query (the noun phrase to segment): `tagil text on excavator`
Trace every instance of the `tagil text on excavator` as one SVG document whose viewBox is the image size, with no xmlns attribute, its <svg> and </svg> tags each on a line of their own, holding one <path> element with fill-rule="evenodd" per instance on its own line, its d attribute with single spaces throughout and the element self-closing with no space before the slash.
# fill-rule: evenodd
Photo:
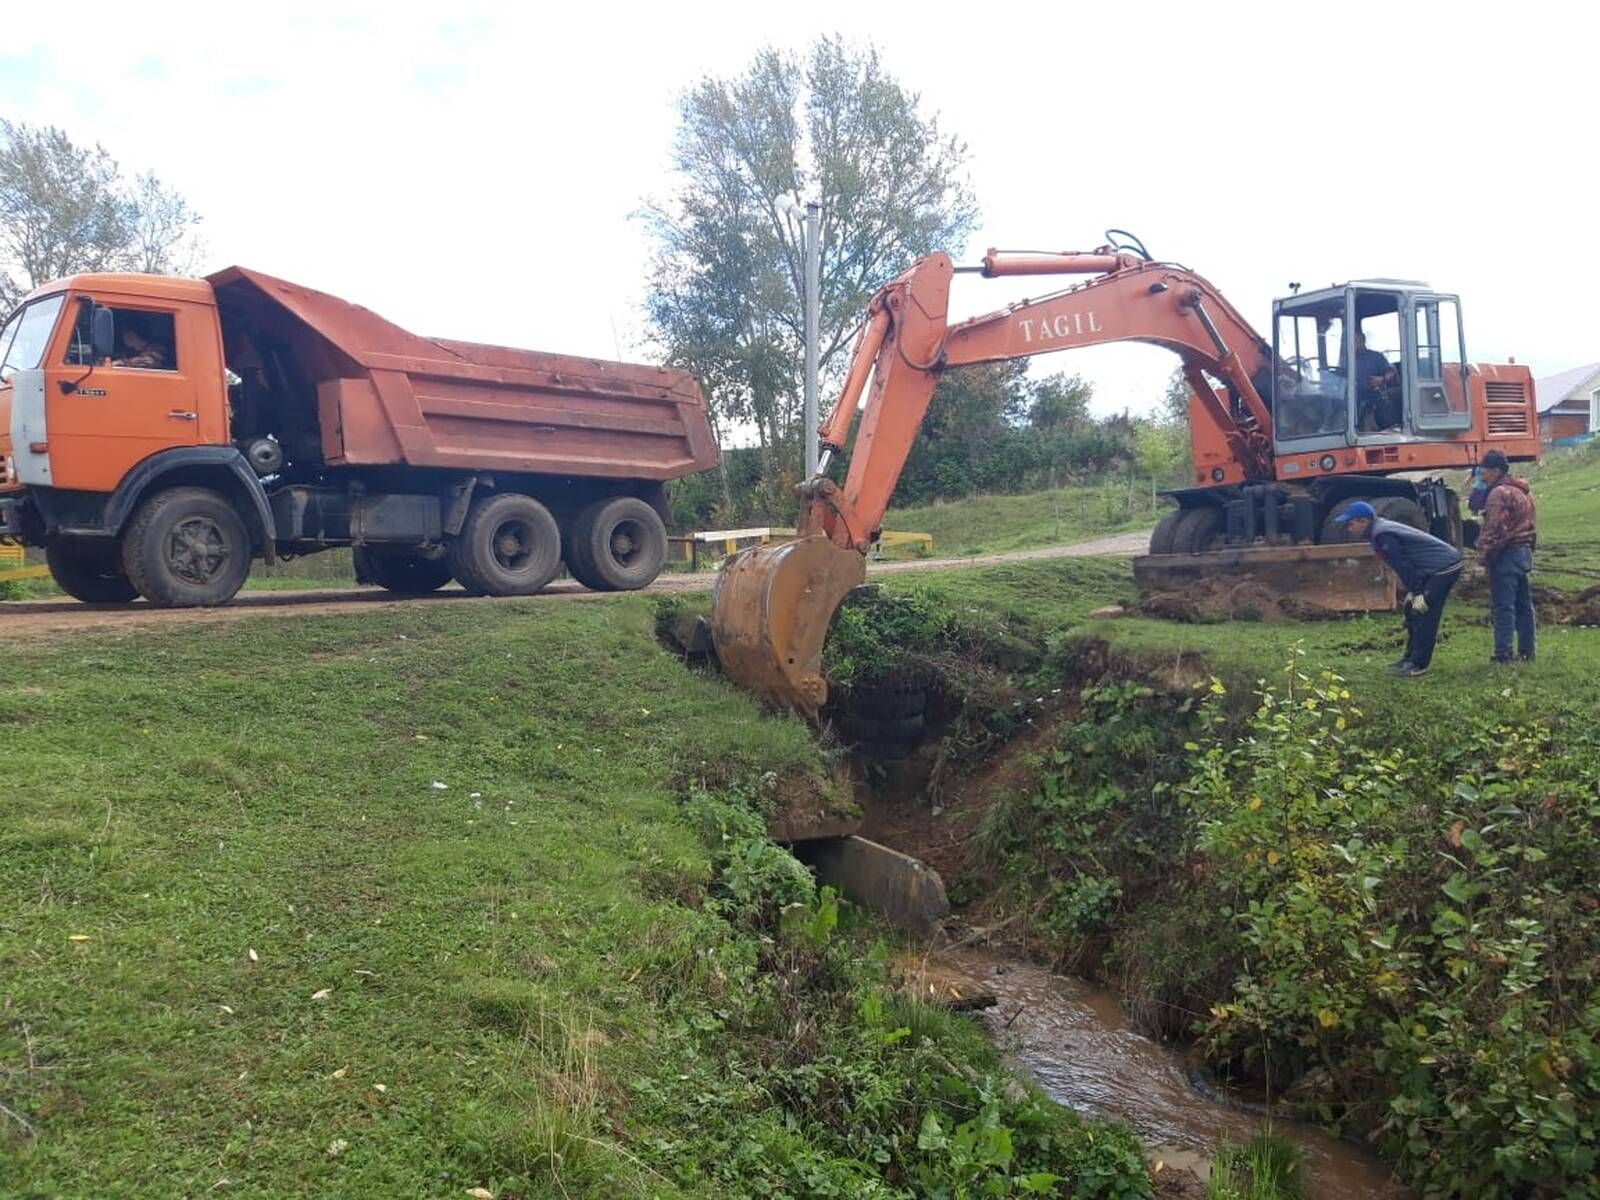
<svg viewBox="0 0 1600 1200">
<path fill-rule="evenodd" d="M 1135 237 L 1112 229 L 1105 245 L 1090 253 L 988 252 L 980 267 L 957 268 L 943 252 L 926 255 L 872 298 L 838 402 L 820 430 L 823 452 L 817 474 L 800 485 L 801 511 L 795 538 L 744 551 L 727 561 L 717 581 L 711 627 L 718 656 L 729 677 L 780 706 L 814 716 L 827 697 L 820 656 L 834 611 L 865 576 L 865 560 L 942 372 L 957 368 L 1127 340 L 1160 345 L 1177 353 L 1190 388 L 1192 484 L 1166 493 L 1176 506 L 1153 530 L 1149 554 L 1134 561 L 1140 590 L 1182 588 L 1207 579 L 1250 579 L 1336 612 L 1392 607 L 1394 587 L 1366 546 L 1345 543 L 1335 517 L 1357 499 L 1460 546 L 1476 532 L 1461 516 L 1459 497 L 1436 472 L 1471 468 L 1493 447 L 1517 462 L 1538 458 L 1533 380 L 1526 366 L 1468 364 L 1459 298 L 1411 281 L 1374 278 L 1276 300 L 1270 343 L 1207 281 L 1184 266 L 1154 261 Z M 1081 283 L 952 325 L 946 320 L 950 285 L 957 270 L 1001 276 L 1090 276 Z M 826 475 L 831 458 L 843 449 L 863 394 L 861 422 L 842 487 Z"/>
</svg>

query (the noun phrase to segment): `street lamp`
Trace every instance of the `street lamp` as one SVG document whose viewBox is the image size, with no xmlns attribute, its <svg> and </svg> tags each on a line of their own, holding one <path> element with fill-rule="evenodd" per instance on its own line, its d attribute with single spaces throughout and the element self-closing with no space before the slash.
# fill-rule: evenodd
<svg viewBox="0 0 1600 1200">
<path fill-rule="evenodd" d="M 820 228 L 821 204 L 815 201 L 807 201 L 803 208 L 792 196 L 784 195 L 778 198 L 776 207 L 786 216 L 801 223 L 802 252 L 804 263 L 804 328 L 805 362 L 803 420 L 804 470 L 807 479 L 817 474 L 819 449 L 818 377 L 819 367 L 818 329 L 819 324 Z"/>
</svg>

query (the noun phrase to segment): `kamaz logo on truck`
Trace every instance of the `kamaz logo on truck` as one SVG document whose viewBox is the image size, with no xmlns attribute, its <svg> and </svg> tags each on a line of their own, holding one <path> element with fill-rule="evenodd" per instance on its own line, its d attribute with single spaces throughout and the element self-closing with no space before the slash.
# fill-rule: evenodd
<svg viewBox="0 0 1600 1200">
<path fill-rule="evenodd" d="M 1026 318 L 1019 321 L 1024 337 L 1024 342 L 1030 344 L 1035 341 L 1060 340 L 1089 333 L 1098 333 L 1103 331 L 1093 311 L 1059 314 L 1052 318 Z"/>
</svg>

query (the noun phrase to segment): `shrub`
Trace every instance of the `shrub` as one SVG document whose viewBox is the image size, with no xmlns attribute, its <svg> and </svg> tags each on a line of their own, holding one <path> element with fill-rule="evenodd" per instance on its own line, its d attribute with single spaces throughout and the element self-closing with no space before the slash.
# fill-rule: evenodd
<svg viewBox="0 0 1600 1200">
<path fill-rule="evenodd" d="M 1213 1058 L 1250 1062 L 1290 1080 L 1316 1068 L 1332 1084 L 1336 1101 L 1324 1114 L 1373 1125 L 1416 1182 L 1453 1195 L 1510 1191 L 1569 1196 L 1592 1185 L 1600 1123 L 1600 929 L 1593 895 L 1600 886 L 1600 741 L 1586 728 L 1555 738 L 1547 726 L 1463 720 L 1455 751 L 1424 760 L 1360 738 L 1361 715 L 1343 681 L 1328 671 L 1309 676 L 1295 660 L 1280 685 L 1260 687 L 1259 705 L 1239 737 L 1224 736 L 1219 705 L 1209 709 L 1214 733 L 1183 790 L 1210 873 L 1208 887 L 1243 939 L 1243 961 L 1231 995 L 1214 1007 L 1202 1040 Z"/>
</svg>

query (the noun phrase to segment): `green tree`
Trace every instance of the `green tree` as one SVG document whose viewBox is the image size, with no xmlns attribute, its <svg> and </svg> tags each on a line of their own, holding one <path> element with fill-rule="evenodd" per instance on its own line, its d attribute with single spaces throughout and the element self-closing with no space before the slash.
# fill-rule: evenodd
<svg viewBox="0 0 1600 1200">
<path fill-rule="evenodd" d="M 1181 368 L 1176 368 L 1169 378 L 1149 434 L 1141 433 L 1139 451 L 1142 465 L 1155 477 L 1181 478 L 1187 481 L 1192 472 L 1192 444 L 1189 418 L 1190 386 Z M 1165 468 L 1160 471 L 1153 469 L 1157 464 Z"/>
<path fill-rule="evenodd" d="M 1068 432 L 1084 428 L 1091 423 L 1089 406 L 1093 393 L 1092 386 L 1078 375 L 1058 373 L 1037 381 L 1033 384 L 1031 400 L 1028 410 L 1028 423 L 1037 430 Z"/>
<path fill-rule="evenodd" d="M 1187 426 L 1191 388 L 1181 366 L 1174 369 L 1169 377 L 1163 393 L 1157 419 L 1163 422 Z"/>
<path fill-rule="evenodd" d="M 671 361 L 695 371 L 707 390 L 720 438 L 736 428 L 754 431 L 770 478 L 779 473 L 776 449 L 797 461 L 803 357 L 803 261 L 799 228 L 778 207 L 782 196 L 817 197 L 822 205 L 819 343 L 825 393 L 843 376 L 849 345 L 871 293 L 921 255 L 940 248 L 960 250 L 975 223 L 976 206 L 962 174 L 968 151 L 885 68 L 876 50 L 823 36 L 801 56 L 765 49 L 737 77 L 704 79 L 683 93 L 672 159 L 677 178 L 671 197 L 648 204 L 643 214 L 656 245 L 646 309 L 649 328 Z"/>
<path fill-rule="evenodd" d="M 8 310 L 29 290 L 49 280 L 80 272 L 114 270 L 166 273 L 191 269 L 198 250 L 196 228 L 200 219 L 181 196 L 148 172 L 129 180 L 102 146 L 77 146 L 62 129 L 0 121 L 0 307 Z"/>
</svg>

